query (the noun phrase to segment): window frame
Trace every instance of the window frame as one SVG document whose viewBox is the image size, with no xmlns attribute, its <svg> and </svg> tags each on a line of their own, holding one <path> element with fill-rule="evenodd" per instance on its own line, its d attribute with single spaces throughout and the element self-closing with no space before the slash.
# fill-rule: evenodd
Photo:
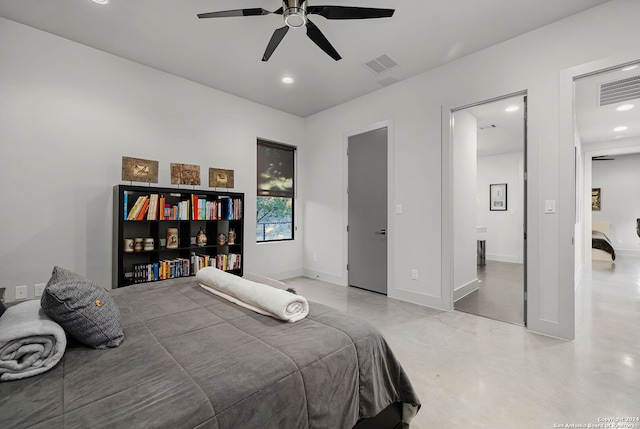
<svg viewBox="0 0 640 429">
<path fill-rule="evenodd" d="M 259 197 L 266 197 L 287 198 L 291 199 L 291 238 L 257 240 L 259 239 L 256 233 L 256 243 L 259 244 L 277 242 L 293 241 L 296 237 L 297 226 L 296 221 L 297 178 L 297 147 L 260 138 L 258 137 L 256 147 L 256 205 L 257 207 Z M 276 192 L 272 194 L 258 188 L 258 180 L 261 172 L 259 168 L 259 146 L 265 146 L 287 151 L 291 152 L 293 173 L 292 176 L 293 185 L 290 195 L 285 192 Z M 257 211 L 256 209 L 256 232 L 258 224 Z"/>
</svg>

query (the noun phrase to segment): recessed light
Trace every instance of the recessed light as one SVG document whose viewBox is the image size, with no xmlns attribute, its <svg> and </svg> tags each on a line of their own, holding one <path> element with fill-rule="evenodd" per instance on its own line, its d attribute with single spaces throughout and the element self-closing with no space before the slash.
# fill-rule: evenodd
<svg viewBox="0 0 640 429">
<path fill-rule="evenodd" d="M 638 68 L 638 65 L 632 65 L 622 68 L 622 71 L 628 71 Z"/>
<path fill-rule="evenodd" d="M 614 129 L 615 132 L 620 132 L 625 131 L 629 128 L 626 126 L 619 126 L 615 128 Z"/>
<path fill-rule="evenodd" d="M 625 111 L 630 110 L 634 108 L 634 105 L 632 104 L 625 104 L 620 106 L 619 106 L 615 109 L 618 111 Z"/>
<path fill-rule="evenodd" d="M 509 106 L 504 110 L 507 112 L 514 112 L 519 110 L 519 106 L 515 105 L 511 105 L 513 106 Z"/>
<path fill-rule="evenodd" d="M 103 4 L 108 4 L 109 2 L 109 0 L 91 0 L 94 2 L 98 4 L 105 5 Z"/>
<path fill-rule="evenodd" d="M 282 83 L 289 85 L 294 83 L 294 79 L 292 77 L 286 76 L 287 77 L 283 77 L 281 80 Z"/>
</svg>

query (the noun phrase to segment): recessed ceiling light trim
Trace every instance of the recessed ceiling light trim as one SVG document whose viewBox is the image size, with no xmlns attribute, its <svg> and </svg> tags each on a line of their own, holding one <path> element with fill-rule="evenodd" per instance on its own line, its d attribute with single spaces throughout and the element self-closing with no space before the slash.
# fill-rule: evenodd
<svg viewBox="0 0 640 429">
<path fill-rule="evenodd" d="M 109 0 L 92 0 L 93 2 L 97 4 L 104 5 L 109 3 Z"/>
<path fill-rule="evenodd" d="M 626 126 L 619 126 L 613 129 L 615 130 L 613 131 L 618 132 L 622 132 L 627 130 L 629 128 Z"/>
<path fill-rule="evenodd" d="M 632 104 L 625 104 L 620 106 L 619 106 L 615 109 L 618 111 L 626 111 L 630 110 L 634 108 L 634 105 Z"/>
<path fill-rule="evenodd" d="M 519 106 L 515 105 L 511 105 L 506 108 L 505 111 L 509 113 L 518 111 L 520 108 Z"/>
<path fill-rule="evenodd" d="M 288 76 L 286 76 L 282 78 L 281 81 L 283 84 L 290 85 L 294 83 L 295 81 L 292 77 Z"/>
</svg>

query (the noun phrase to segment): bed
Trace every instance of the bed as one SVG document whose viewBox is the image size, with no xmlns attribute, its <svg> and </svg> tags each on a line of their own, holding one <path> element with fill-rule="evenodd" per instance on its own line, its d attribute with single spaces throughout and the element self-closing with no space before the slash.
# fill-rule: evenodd
<svg viewBox="0 0 640 429">
<path fill-rule="evenodd" d="M 612 243 L 608 236 L 609 232 L 609 222 L 598 222 L 594 221 L 592 224 L 592 260 L 612 262 L 616 260 L 616 254 Z"/>
<path fill-rule="evenodd" d="M 365 429 L 402 428 L 402 413 L 408 421 L 421 405 L 406 374 L 381 334 L 366 321 L 317 303 L 309 303 L 309 315 L 301 321 L 289 323 L 252 312 L 205 291 L 192 279 L 187 278 L 131 286 L 110 291 L 122 314 L 125 338 L 119 347 L 99 351 L 70 341 L 61 361 L 51 371 L 26 379 L 0 383 L 0 425 L 4 428 L 96 428 L 299 429 L 306 428 Z"/>
</svg>

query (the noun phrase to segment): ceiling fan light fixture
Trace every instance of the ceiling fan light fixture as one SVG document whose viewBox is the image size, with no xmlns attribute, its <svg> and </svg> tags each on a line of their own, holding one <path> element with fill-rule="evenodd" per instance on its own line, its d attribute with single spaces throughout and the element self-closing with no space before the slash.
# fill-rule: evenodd
<svg viewBox="0 0 640 429">
<path fill-rule="evenodd" d="M 306 12 L 303 7 L 287 7 L 283 12 L 284 19 L 287 26 L 291 28 L 299 28 L 305 26 L 307 22 Z"/>
</svg>

